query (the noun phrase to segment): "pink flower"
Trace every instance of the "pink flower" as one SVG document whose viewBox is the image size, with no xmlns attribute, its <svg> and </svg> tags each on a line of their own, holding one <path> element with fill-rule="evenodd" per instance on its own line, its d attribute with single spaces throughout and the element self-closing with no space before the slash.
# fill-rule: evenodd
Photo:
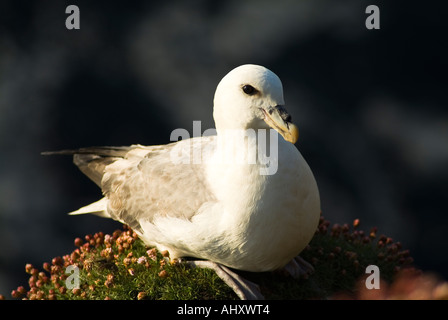
<svg viewBox="0 0 448 320">
<path fill-rule="evenodd" d="M 147 261 L 146 257 L 142 256 L 138 258 L 137 263 L 140 264 L 145 264 Z"/>
</svg>

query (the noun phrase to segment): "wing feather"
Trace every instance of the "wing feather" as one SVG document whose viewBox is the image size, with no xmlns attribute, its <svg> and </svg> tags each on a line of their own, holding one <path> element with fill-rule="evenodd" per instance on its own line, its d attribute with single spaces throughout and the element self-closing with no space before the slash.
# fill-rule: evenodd
<svg viewBox="0 0 448 320">
<path fill-rule="evenodd" d="M 107 201 L 107 214 L 114 219 L 127 224 L 136 231 L 142 230 L 138 220 L 152 221 L 156 215 L 172 216 L 187 219 L 191 219 L 205 203 L 216 200 L 208 184 L 204 165 L 193 163 L 193 156 L 198 149 L 212 151 L 216 142 L 214 136 L 184 140 L 161 146 L 148 146 L 135 145 L 128 147 L 97 147 L 74 150 L 65 150 L 59 154 L 74 154 L 74 163 L 93 181 L 100 186 Z M 177 162 L 172 160 L 172 154 L 175 150 L 180 157 Z"/>
</svg>

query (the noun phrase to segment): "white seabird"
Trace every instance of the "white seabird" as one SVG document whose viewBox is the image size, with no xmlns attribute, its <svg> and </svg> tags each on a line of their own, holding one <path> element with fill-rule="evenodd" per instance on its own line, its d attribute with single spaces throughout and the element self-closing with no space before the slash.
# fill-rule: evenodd
<svg viewBox="0 0 448 320">
<path fill-rule="evenodd" d="M 229 72 L 220 82 L 215 92 L 213 113 L 217 132 L 216 136 L 198 137 L 160 146 L 96 147 L 56 152 L 62 154 L 74 154 L 74 163 L 102 189 L 104 198 L 71 214 L 91 213 L 119 221 L 130 226 L 148 246 L 154 246 L 161 250 L 169 250 L 171 258 L 192 257 L 206 260 L 191 263 L 196 266 L 213 268 L 224 281 L 231 286 L 241 298 L 263 298 L 256 286 L 226 268 L 257 272 L 270 271 L 285 267 L 294 274 L 294 268 L 299 266 L 297 257 L 314 235 L 320 215 L 320 202 L 317 184 L 310 168 L 294 144 L 298 138 L 298 131 L 284 107 L 283 88 L 279 77 L 265 67 L 254 65 L 243 65 Z"/>
</svg>

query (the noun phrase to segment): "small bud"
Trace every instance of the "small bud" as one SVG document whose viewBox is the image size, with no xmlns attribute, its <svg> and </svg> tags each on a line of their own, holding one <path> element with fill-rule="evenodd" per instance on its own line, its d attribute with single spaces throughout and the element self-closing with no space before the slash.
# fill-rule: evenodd
<svg viewBox="0 0 448 320">
<path fill-rule="evenodd" d="M 48 272 L 51 272 L 51 264 L 47 262 L 46 262 L 44 263 L 43 264 L 43 269 Z"/>
<path fill-rule="evenodd" d="M 70 256 L 70 260 L 73 262 L 79 261 L 78 260 L 80 257 L 79 249 L 78 251 L 76 250 L 72 252 Z M 69 263 L 72 264 L 74 263 Z"/>
<path fill-rule="evenodd" d="M 169 257 L 169 253 L 168 250 L 165 250 L 161 252 L 162 256 L 165 257 Z"/>
<path fill-rule="evenodd" d="M 81 247 L 82 252 L 90 252 L 90 246 L 89 242 L 85 242 L 87 243 L 84 243 Z"/>
<path fill-rule="evenodd" d="M 156 261 L 157 259 L 157 251 L 154 247 L 153 249 L 151 249 L 146 252 L 148 256 L 151 260 Z"/>
<path fill-rule="evenodd" d="M 358 255 L 354 252 L 350 251 L 346 251 L 345 254 L 346 257 L 350 260 L 354 260 L 357 256 Z"/>
<path fill-rule="evenodd" d="M 123 259 L 123 264 L 127 266 L 127 265 L 131 264 L 131 258 L 127 257 Z"/>
<path fill-rule="evenodd" d="M 327 234 L 328 228 L 327 230 L 327 226 L 323 225 L 321 226 L 319 226 L 318 232 L 319 232 L 323 235 Z"/>
<path fill-rule="evenodd" d="M 138 258 L 137 263 L 140 264 L 145 264 L 147 261 L 146 257 L 142 256 Z"/>
<path fill-rule="evenodd" d="M 393 244 L 389 246 L 387 250 L 388 252 L 392 253 L 396 253 L 398 251 L 398 247 L 394 244 Z"/>
<path fill-rule="evenodd" d="M 13 298 L 20 298 L 22 295 L 16 290 L 12 290 L 11 295 Z"/>
<path fill-rule="evenodd" d="M 113 239 L 117 239 L 121 234 L 123 232 L 120 230 L 115 230 L 112 235 Z"/>
<path fill-rule="evenodd" d="M 81 293 L 81 289 L 79 288 L 74 288 L 72 291 L 72 292 L 75 296 L 79 296 Z"/>
<path fill-rule="evenodd" d="M 61 266 L 63 265 L 63 260 L 62 258 L 58 256 L 58 257 L 53 258 L 52 260 L 52 264 L 56 266 L 56 265 Z"/>
<path fill-rule="evenodd" d="M 74 245 L 77 247 L 81 247 L 83 245 L 83 241 L 82 239 L 78 237 L 78 239 L 77 237 L 74 241 Z"/>
<path fill-rule="evenodd" d="M 139 292 L 137 296 L 138 301 L 139 300 L 143 300 L 146 296 L 146 293 L 144 292 Z"/>
<path fill-rule="evenodd" d="M 410 252 L 409 250 L 406 250 L 399 252 L 398 255 L 403 257 L 405 258 L 410 256 Z"/>
<path fill-rule="evenodd" d="M 29 287 L 32 288 L 36 286 L 36 278 L 33 276 L 31 276 L 28 281 Z"/>
<path fill-rule="evenodd" d="M 43 291 L 39 290 L 36 295 L 36 299 L 38 300 L 42 300 L 44 298 L 45 294 Z"/>
<path fill-rule="evenodd" d="M 113 238 L 108 234 L 106 234 L 104 238 L 104 243 L 107 244 L 111 244 Z"/>
<path fill-rule="evenodd" d="M 31 274 L 32 270 L 34 269 L 32 265 L 33 264 L 28 264 L 30 263 L 26 264 L 25 269 L 26 273 Z"/>
<path fill-rule="evenodd" d="M 364 236 L 362 240 L 363 243 L 366 244 L 371 242 L 371 239 L 369 237 L 365 236 Z"/>
<path fill-rule="evenodd" d="M 159 272 L 158 275 L 158 276 L 162 278 L 166 278 L 168 275 L 167 271 L 165 270 L 163 270 Z"/>
<path fill-rule="evenodd" d="M 109 260 L 110 259 L 112 259 L 113 253 L 112 248 L 110 247 L 106 247 L 108 248 L 103 249 L 100 253 L 101 256 Z"/>
<path fill-rule="evenodd" d="M 319 224 L 323 224 L 325 220 L 323 216 L 320 216 L 319 219 Z"/>
<path fill-rule="evenodd" d="M 19 286 L 16 291 L 20 294 L 22 294 L 22 295 L 26 293 L 26 289 L 22 286 Z"/>
</svg>

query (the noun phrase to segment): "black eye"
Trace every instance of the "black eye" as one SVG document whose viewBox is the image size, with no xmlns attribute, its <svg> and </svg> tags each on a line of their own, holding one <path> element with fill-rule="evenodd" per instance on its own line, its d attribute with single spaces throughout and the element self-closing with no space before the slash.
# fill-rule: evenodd
<svg viewBox="0 0 448 320">
<path fill-rule="evenodd" d="M 244 85 L 242 88 L 242 89 L 245 94 L 252 95 L 256 93 L 258 91 L 255 88 L 250 85 Z"/>
</svg>

